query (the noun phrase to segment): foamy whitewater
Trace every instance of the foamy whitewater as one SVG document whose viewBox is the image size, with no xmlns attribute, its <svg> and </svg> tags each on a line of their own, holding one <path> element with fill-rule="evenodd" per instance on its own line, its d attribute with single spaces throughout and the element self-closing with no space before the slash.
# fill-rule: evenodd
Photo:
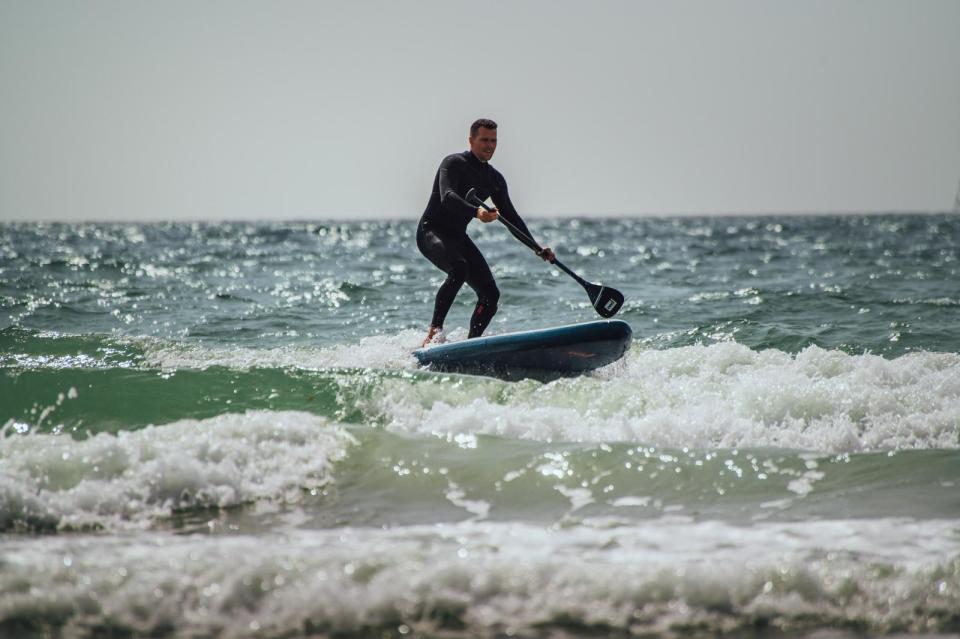
<svg viewBox="0 0 960 639">
<path fill-rule="evenodd" d="M 624 359 L 592 374 L 545 383 L 437 373 L 418 368 L 410 353 L 422 341 L 440 274 L 416 252 L 410 223 L 80 225 L 0 224 L 0 637 L 340 637 L 811 636 L 948 635 L 960 632 L 960 298 L 957 291 L 960 220 L 953 215 L 840 217 L 533 221 L 530 227 L 581 275 L 622 290 L 635 341 Z M 581 287 L 532 256 L 503 230 L 491 225 L 470 230 L 493 266 L 503 295 L 491 334 L 586 321 L 595 316 Z M 447 338 L 462 340 L 474 297 L 464 289 L 448 319 Z"/>
</svg>

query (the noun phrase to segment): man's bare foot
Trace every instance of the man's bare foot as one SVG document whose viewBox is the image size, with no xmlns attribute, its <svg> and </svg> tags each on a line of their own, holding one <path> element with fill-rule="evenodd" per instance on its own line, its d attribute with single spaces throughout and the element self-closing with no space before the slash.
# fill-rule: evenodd
<svg viewBox="0 0 960 639">
<path fill-rule="evenodd" d="M 421 347 L 426 347 L 432 343 L 436 343 L 437 344 L 445 342 L 441 327 L 435 327 L 431 326 L 429 330 L 428 334 Z"/>
</svg>

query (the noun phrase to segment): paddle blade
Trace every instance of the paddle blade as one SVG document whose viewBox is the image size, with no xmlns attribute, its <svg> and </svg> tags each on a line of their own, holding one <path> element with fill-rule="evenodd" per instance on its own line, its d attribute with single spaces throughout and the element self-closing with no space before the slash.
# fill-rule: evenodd
<svg viewBox="0 0 960 639">
<path fill-rule="evenodd" d="M 591 288 L 596 290 L 588 290 L 591 301 L 596 311 L 601 317 L 608 318 L 613 317 L 621 308 L 624 302 L 624 297 L 622 293 L 615 289 L 603 286 L 592 285 Z"/>
</svg>

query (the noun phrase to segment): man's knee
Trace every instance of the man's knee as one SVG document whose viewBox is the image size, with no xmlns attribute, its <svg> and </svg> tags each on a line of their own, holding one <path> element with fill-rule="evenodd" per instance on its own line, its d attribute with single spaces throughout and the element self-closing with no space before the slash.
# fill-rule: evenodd
<svg viewBox="0 0 960 639">
<path fill-rule="evenodd" d="M 447 280 L 458 285 L 462 285 L 466 280 L 469 272 L 466 262 L 461 261 L 459 262 L 454 262 L 447 273 Z"/>
<path fill-rule="evenodd" d="M 455 261 L 452 265 L 449 276 L 461 282 L 466 281 L 469 273 L 469 268 L 466 261 Z"/>
<path fill-rule="evenodd" d="M 485 287 L 478 291 L 478 300 L 471 319 L 468 337 L 477 337 L 481 335 L 496 313 L 498 309 L 499 291 L 494 284 L 489 287 Z"/>
<path fill-rule="evenodd" d="M 479 301 L 485 305 L 490 307 L 495 311 L 497 307 L 500 296 L 500 292 L 498 288 L 495 284 L 492 284 L 485 289 L 483 293 L 479 296 Z"/>
</svg>

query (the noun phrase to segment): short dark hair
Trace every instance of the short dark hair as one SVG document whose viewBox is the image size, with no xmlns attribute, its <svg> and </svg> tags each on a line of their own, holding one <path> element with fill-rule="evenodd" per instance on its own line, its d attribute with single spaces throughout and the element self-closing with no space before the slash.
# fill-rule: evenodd
<svg viewBox="0 0 960 639">
<path fill-rule="evenodd" d="M 492 120 L 484 118 L 480 118 L 473 122 L 470 128 L 470 137 L 475 137 L 481 127 L 493 130 L 497 130 L 497 123 Z"/>
</svg>

